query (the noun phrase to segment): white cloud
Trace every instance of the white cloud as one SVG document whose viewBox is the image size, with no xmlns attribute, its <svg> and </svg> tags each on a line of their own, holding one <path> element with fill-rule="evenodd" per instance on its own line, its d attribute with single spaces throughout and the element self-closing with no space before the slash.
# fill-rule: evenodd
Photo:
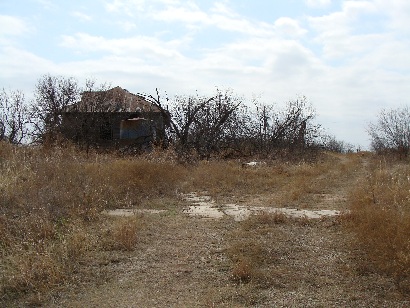
<svg viewBox="0 0 410 308">
<path fill-rule="evenodd" d="M 181 56 L 178 50 L 178 46 L 182 44 L 182 40 L 161 41 L 157 38 L 142 36 L 120 39 L 110 39 L 99 36 L 93 36 L 86 33 L 78 33 L 72 36 L 66 35 L 62 36 L 62 41 L 61 46 L 72 49 L 77 52 L 86 53 L 98 53 L 102 52 L 114 55 L 123 55 L 133 57 L 142 57 L 148 59 L 156 59 L 160 61 L 170 58 L 174 59 Z"/>
<path fill-rule="evenodd" d="M 214 25 L 223 30 L 229 31 L 236 32 L 253 36 L 269 36 L 273 35 L 274 31 L 273 26 L 267 23 L 261 22 L 252 22 L 243 18 L 234 18 L 226 16 L 220 15 L 212 15 L 211 19 Z"/>
<path fill-rule="evenodd" d="M 114 0 L 105 3 L 105 8 L 108 12 L 113 13 L 123 13 L 129 16 L 134 16 L 135 13 L 144 9 L 145 4 L 145 0 Z"/>
<path fill-rule="evenodd" d="M 219 29 L 230 32 L 235 32 L 255 36 L 271 36 L 274 32 L 274 27 L 268 23 L 262 22 L 252 22 L 230 10 L 228 7 L 220 3 L 216 3 L 211 9 L 210 12 L 206 12 L 200 9 L 196 4 L 190 2 L 186 4 L 177 6 L 170 6 L 158 12 L 153 13 L 151 17 L 159 21 L 172 22 L 177 22 L 185 24 L 186 27 L 190 28 L 194 25 L 205 27 L 213 26 Z"/>
<path fill-rule="evenodd" d="M 234 18 L 236 17 L 236 19 L 239 15 L 224 3 L 220 2 L 215 2 L 212 7 L 211 10 L 212 13 L 218 14 L 231 17 Z"/>
<path fill-rule="evenodd" d="M 152 17 L 159 21 L 172 22 L 178 22 L 190 24 L 210 24 L 211 22 L 209 15 L 199 9 L 199 7 L 193 4 L 188 4 L 188 5 L 177 7 L 169 7 L 165 9 L 155 13 Z"/>
<path fill-rule="evenodd" d="M 393 106 L 399 102 L 403 103 L 403 93 L 407 92 L 405 84 L 409 81 L 410 59 L 408 55 L 410 48 L 410 42 L 401 39 L 410 27 L 409 21 L 402 19 L 403 23 L 401 29 L 395 27 L 397 21 L 395 17 L 401 15 L 395 10 L 407 10 L 404 1 L 394 1 L 391 8 L 385 1 L 377 0 L 375 1 L 345 1 L 340 11 L 335 11 L 321 17 L 309 17 L 307 21 L 311 28 L 316 31 L 315 41 L 322 49 L 323 60 L 327 65 L 326 73 L 321 75 L 322 93 L 318 93 L 318 100 L 324 101 L 325 97 L 331 97 L 333 93 L 339 93 L 340 97 L 335 97 L 332 101 L 332 106 L 338 101 L 339 108 L 345 114 L 358 115 L 362 112 L 366 114 L 370 110 L 376 110 L 382 107 Z M 327 114 L 332 114 L 333 110 L 328 110 Z"/>
<path fill-rule="evenodd" d="M 22 50 L 15 47 L 8 46 L 6 47 L 0 48 L 0 65 L 2 73 L 0 76 L 0 84 L 4 87 L 11 87 L 23 91 L 30 97 L 34 86 L 38 78 L 42 75 L 47 73 L 54 74 L 59 74 L 59 68 L 50 61 L 36 55 L 27 51 Z"/>
<path fill-rule="evenodd" d="M 16 17 L 4 15 L 0 15 L 0 39 L 1 37 L 12 36 L 19 36 L 29 31 L 29 28 L 25 22 L 21 19 Z"/>
<path fill-rule="evenodd" d="M 361 26 L 364 20 L 371 17 L 374 14 L 378 13 L 377 7 L 372 3 L 368 1 L 345 1 L 342 6 L 342 10 L 330 13 L 330 14 L 318 17 L 308 17 L 307 20 L 311 28 L 316 31 L 315 41 L 323 46 L 323 54 L 327 59 L 342 58 L 347 59 L 351 56 L 355 56 L 359 53 L 367 50 L 372 46 L 376 47 L 381 39 L 380 34 L 361 34 Z"/>
<path fill-rule="evenodd" d="M 105 2 L 104 6 L 107 11 L 113 13 L 125 14 L 134 17 L 138 13 L 149 10 L 153 5 L 163 5 L 168 6 L 177 4 L 181 1 L 177 0 L 149 0 L 151 1 L 143 0 L 110 0 Z"/>
<path fill-rule="evenodd" d="M 360 16 L 360 15 L 373 13 L 377 11 L 377 8 L 373 2 L 373 1 L 369 0 L 357 1 L 350 0 L 348 1 L 344 1 L 342 6 L 343 10 L 343 11 L 347 17 L 350 17 L 350 19 L 354 19 Z"/>
<path fill-rule="evenodd" d="M 293 37 L 297 36 L 301 36 L 307 33 L 307 30 L 302 28 L 297 20 L 290 18 L 286 17 L 282 17 L 278 19 L 277 19 L 274 24 L 275 30 L 280 34 L 284 36 L 289 36 Z"/>
<path fill-rule="evenodd" d="M 388 18 L 388 26 L 390 30 L 397 31 L 401 34 L 408 36 L 410 32 L 409 20 L 410 12 L 410 2 L 402 0 L 392 0 L 388 1 L 380 0 L 374 0 L 375 5 L 380 11 L 385 13 Z"/>
<path fill-rule="evenodd" d="M 328 6 L 331 2 L 331 0 L 305 0 L 306 4 L 311 7 L 323 7 Z"/>
<path fill-rule="evenodd" d="M 85 13 L 77 11 L 74 12 L 73 11 L 71 15 L 79 19 L 79 20 L 87 22 L 92 20 L 93 19 L 92 16 L 89 15 Z"/>
<path fill-rule="evenodd" d="M 56 8 L 56 4 L 51 0 L 36 0 L 43 8 L 47 10 L 51 10 Z"/>
<path fill-rule="evenodd" d="M 134 22 L 128 21 L 118 21 L 118 23 L 117 23 L 124 31 L 129 32 L 136 29 L 137 27 L 137 26 Z"/>
</svg>

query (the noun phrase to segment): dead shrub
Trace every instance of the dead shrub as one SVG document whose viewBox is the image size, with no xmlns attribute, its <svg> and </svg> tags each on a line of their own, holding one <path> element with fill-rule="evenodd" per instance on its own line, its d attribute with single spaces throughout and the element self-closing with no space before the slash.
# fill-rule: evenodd
<svg viewBox="0 0 410 308">
<path fill-rule="evenodd" d="M 7 220 L 5 217 L 1 216 L 0 217 L 0 250 L 3 250 L 12 246 L 13 242 L 13 238 L 9 231 L 7 227 Z"/>
<path fill-rule="evenodd" d="M 258 243 L 247 239 L 243 239 L 235 242 L 228 248 L 227 253 L 230 258 L 235 262 L 241 260 L 244 256 L 250 261 L 255 264 L 260 264 L 264 261 L 264 256 L 266 252 L 262 246 Z"/>
<path fill-rule="evenodd" d="M 249 260 L 242 258 L 240 258 L 234 265 L 232 271 L 232 280 L 237 283 L 246 283 L 250 282 L 254 275 L 253 276 L 254 269 L 252 264 Z"/>
<path fill-rule="evenodd" d="M 283 253 L 277 249 L 277 242 L 288 240 L 283 231 L 283 224 L 289 223 L 289 218 L 280 212 L 261 212 L 253 215 L 239 224 L 238 229 L 233 231 L 230 235 L 230 243 L 225 251 L 226 255 L 231 262 L 230 280 L 236 284 L 245 284 L 250 292 L 244 299 L 247 301 L 251 299 L 251 294 L 260 294 L 260 290 L 270 288 L 277 283 L 278 276 L 282 270 L 280 266 L 280 255 Z"/>
<path fill-rule="evenodd" d="M 135 221 L 136 220 L 128 220 L 118 225 L 114 231 L 114 237 L 120 248 L 124 250 L 130 251 L 134 249 L 138 239 L 137 230 L 137 225 Z"/>
<path fill-rule="evenodd" d="M 55 227 L 52 221 L 49 220 L 47 216 L 39 214 L 27 217 L 27 226 L 26 224 L 27 232 L 30 236 L 32 240 L 37 242 L 42 241 L 49 239 L 53 239 L 55 237 L 56 233 Z"/>
<path fill-rule="evenodd" d="M 263 224 L 283 224 L 287 222 L 288 221 L 288 217 L 282 212 L 278 211 L 276 211 L 272 213 L 264 212 L 262 212 L 262 213 L 258 215 L 258 220 Z"/>
<path fill-rule="evenodd" d="M 267 247 L 263 247 L 261 243 L 246 239 L 234 242 L 226 251 L 227 255 L 233 262 L 230 279 L 234 282 L 240 284 L 252 283 L 255 286 L 263 288 L 269 287 L 273 281 L 273 277 L 270 277 L 269 272 L 267 269 L 274 259 L 272 252 Z"/>
</svg>

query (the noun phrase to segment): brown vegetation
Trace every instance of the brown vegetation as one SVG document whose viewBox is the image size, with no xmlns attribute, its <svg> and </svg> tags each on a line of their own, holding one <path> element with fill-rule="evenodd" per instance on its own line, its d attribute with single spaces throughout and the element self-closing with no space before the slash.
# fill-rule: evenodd
<svg viewBox="0 0 410 308">
<path fill-rule="evenodd" d="M 410 287 L 409 213 L 410 170 L 407 164 L 383 161 L 368 154 L 340 154 L 324 153 L 315 161 L 288 162 L 281 160 L 271 160 L 260 166 L 243 169 L 241 161 L 212 161 L 181 165 L 172 151 L 155 151 L 137 158 L 82 152 L 71 146 L 50 148 L 15 146 L 2 142 L 0 148 L 0 301 L 3 306 L 43 305 L 48 306 L 188 306 L 192 307 L 293 306 L 311 305 L 326 306 L 338 304 L 342 306 L 397 306 L 405 303 Z M 226 217 L 218 221 L 187 217 L 181 212 L 186 203 L 180 199 L 180 193 L 206 192 L 216 201 L 268 207 L 288 206 L 293 208 L 328 209 L 345 210 L 346 214 L 340 218 L 326 218 L 318 220 L 291 218 L 279 212 L 254 214 L 241 223 Z M 162 209 L 167 211 L 157 215 L 137 214 L 131 217 L 109 217 L 102 211 L 115 208 Z M 390 281 L 395 281 L 396 292 Z M 349 203 L 353 207 L 347 212 Z"/>
<path fill-rule="evenodd" d="M 30 147 L 18 147 L 2 142 L 0 146 L 0 210 L 1 290 L 2 298 L 18 297 L 23 293 L 42 293 L 66 283 L 73 283 L 72 279 L 89 279 L 86 277 L 72 275 L 72 271 L 79 271 L 86 258 L 89 262 L 98 251 L 111 250 L 132 251 L 138 241 L 138 233 L 143 225 L 139 217 L 122 219 L 106 226 L 107 221 L 101 218 L 101 211 L 110 208 L 138 206 L 149 198 L 174 196 L 186 170 L 170 162 L 153 162 L 143 159 L 125 159 L 101 155 L 85 156 L 73 147 L 55 148 L 46 151 L 42 148 Z"/>
<path fill-rule="evenodd" d="M 365 271 L 374 271 L 393 276 L 396 280 L 396 284 L 399 289 L 406 293 L 410 291 L 410 177 L 410 169 L 407 162 L 399 161 L 386 161 L 382 157 L 378 157 L 369 163 L 368 174 L 358 184 L 349 197 L 352 208 L 352 215 L 354 219 L 351 225 L 356 234 L 357 246 L 365 252 L 365 260 L 361 265 Z"/>
</svg>

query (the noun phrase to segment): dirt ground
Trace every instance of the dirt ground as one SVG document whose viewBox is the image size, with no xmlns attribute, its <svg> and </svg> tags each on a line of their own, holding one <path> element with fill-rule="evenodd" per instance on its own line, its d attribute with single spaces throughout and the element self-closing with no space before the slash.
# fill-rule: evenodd
<svg viewBox="0 0 410 308">
<path fill-rule="evenodd" d="M 137 214 L 144 223 L 144 227 L 140 232 L 136 250 L 118 255 L 109 255 L 92 269 L 101 275 L 100 284 L 88 283 L 63 289 L 52 296 L 44 306 L 49 307 L 410 307 L 410 300 L 397 291 L 392 280 L 366 270 L 358 265 L 361 254 L 350 247 L 350 235 L 339 217 L 312 219 L 263 216 L 236 222 L 232 217 L 226 216 L 220 219 L 207 219 L 199 216 L 191 217 L 182 211 L 190 204 L 180 199 L 166 212 Z M 319 193 L 315 191 L 293 206 L 314 209 L 347 210 L 347 193 L 362 175 L 364 166 L 363 161 L 348 178 L 333 179 L 332 185 Z M 237 196 L 237 202 L 241 204 L 253 203 L 259 206 L 267 200 L 272 200 L 266 196 Z M 119 216 L 110 219 L 124 219 Z"/>
</svg>

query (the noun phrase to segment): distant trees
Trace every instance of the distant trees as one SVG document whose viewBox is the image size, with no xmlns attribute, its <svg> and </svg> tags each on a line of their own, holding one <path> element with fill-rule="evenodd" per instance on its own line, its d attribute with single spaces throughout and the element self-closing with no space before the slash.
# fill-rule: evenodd
<svg viewBox="0 0 410 308">
<path fill-rule="evenodd" d="M 20 91 L 6 91 L 4 88 L 0 93 L 0 140 L 5 140 L 11 143 L 16 144 L 20 143 L 27 137 L 29 116 L 28 113 L 28 108 L 26 103 L 24 94 Z"/>
<path fill-rule="evenodd" d="M 289 101 L 283 110 L 276 110 L 272 107 L 268 108 L 264 105 L 263 109 L 259 108 L 259 124 L 261 128 L 257 135 L 262 142 L 260 145 L 265 151 L 270 152 L 277 150 L 294 151 L 302 152 L 307 149 L 311 149 L 317 145 L 319 134 L 320 136 L 320 125 L 314 123 L 315 111 L 311 104 L 309 104 L 305 96 L 297 99 Z"/>
<path fill-rule="evenodd" d="M 174 144 L 178 152 L 182 155 L 189 155 L 194 149 L 201 158 L 208 158 L 213 154 L 220 152 L 226 145 L 227 140 L 232 128 L 236 125 L 237 111 L 242 102 L 239 98 L 233 95 L 228 91 L 225 92 L 217 90 L 216 94 L 210 97 L 202 96 L 176 96 L 172 101 L 167 98 L 165 104 L 162 100 L 158 91 L 156 97 L 149 95 L 144 95 L 145 99 L 159 108 L 166 119 L 166 123 L 168 127 L 168 141 Z"/>
<path fill-rule="evenodd" d="M 34 102 L 31 107 L 30 114 L 31 124 L 33 128 L 31 133 L 33 141 L 38 143 L 51 142 L 55 141 L 60 136 L 61 120 L 61 111 L 68 106 L 79 101 L 81 90 L 77 81 L 73 78 L 67 78 L 59 76 L 44 75 L 39 79 L 34 92 Z"/>
<path fill-rule="evenodd" d="M 231 156 L 249 156 L 256 155 L 265 156 L 274 155 L 280 152 L 285 155 L 296 151 L 300 154 L 317 146 L 320 126 L 314 123 L 315 111 L 304 97 L 288 102 L 285 109 L 279 111 L 268 105 L 257 105 L 253 108 L 244 104 L 244 100 L 229 90 L 225 91 L 217 90 L 213 96 L 177 96 L 173 99 L 166 98 L 164 101 L 160 96 L 158 90 L 156 97 L 145 94 L 145 98 L 153 104 L 159 107 L 168 118 L 168 136 L 180 155 L 189 155 L 193 151 L 201 158 L 209 158 L 213 155 L 226 157 Z"/>
<path fill-rule="evenodd" d="M 332 152 L 341 153 L 351 153 L 355 151 L 359 151 L 360 150 L 360 146 L 356 146 L 356 147 L 352 144 L 345 142 L 346 141 L 337 140 L 335 136 L 329 135 L 324 135 L 320 138 L 322 139 L 321 143 L 324 150 Z"/>
<path fill-rule="evenodd" d="M 368 132 L 371 137 L 371 147 L 377 152 L 393 151 L 405 156 L 408 155 L 410 148 L 410 108 L 406 106 L 400 108 L 387 110 L 387 109 L 382 110 L 379 114 L 376 122 L 369 125 Z"/>
</svg>

